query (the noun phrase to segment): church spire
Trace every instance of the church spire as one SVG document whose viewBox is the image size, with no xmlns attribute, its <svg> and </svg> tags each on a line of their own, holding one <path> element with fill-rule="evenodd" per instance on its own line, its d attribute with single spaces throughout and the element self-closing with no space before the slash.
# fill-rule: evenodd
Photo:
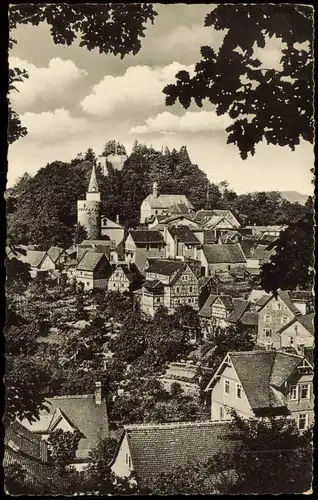
<svg viewBox="0 0 318 500">
<path fill-rule="evenodd" d="M 88 191 L 90 193 L 96 192 L 97 193 L 99 192 L 99 188 L 98 186 L 96 174 L 95 170 L 95 166 L 93 165 L 90 181 Z"/>
</svg>

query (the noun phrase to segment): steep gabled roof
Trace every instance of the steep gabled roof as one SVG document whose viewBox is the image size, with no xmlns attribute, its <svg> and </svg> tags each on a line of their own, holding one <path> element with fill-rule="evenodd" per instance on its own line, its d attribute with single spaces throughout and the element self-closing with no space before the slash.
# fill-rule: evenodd
<svg viewBox="0 0 318 500">
<path fill-rule="evenodd" d="M 205 463 L 219 452 L 228 449 L 233 449 L 238 445 L 229 439 L 230 425 L 228 422 L 215 422 L 208 421 L 204 422 L 181 422 L 158 424 L 144 424 L 125 426 L 124 427 L 128 442 L 132 460 L 132 465 L 137 477 L 138 482 L 146 484 L 151 480 L 153 476 L 161 473 L 170 472 L 174 467 L 186 465 L 190 461 Z"/>
<path fill-rule="evenodd" d="M 297 316 L 292 319 L 289 323 L 285 325 L 277 331 L 277 335 L 282 333 L 291 326 L 295 323 L 299 322 L 311 335 L 314 335 L 314 313 L 310 313 L 310 314 L 300 316 L 300 315 Z"/>
<path fill-rule="evenodd" d="M 98 186 L 96 174 L 95 170 L 95 166 L 93 165 L 92 171 L 91 174 L 89 186 L 88 191 L 89 193 L 96 192 L 96 193 L 99 192 L 99 188 Z"/>
<path fill-rule="evenodd" d="M 299 316 L 302 314 L 301 313 L 294 304 L 291 300 L 287 291 L 278 291 L 278 296 L 295 316 Z M 272 300 L 276 300 L 273 294 L 268 296 L 264 296 L 259 299 L 256 304 L 261 306 L 261 307 L 260 311 L 268 302 Z"/>
<path fill-rule="evenodd" d="M 203 306 L 200 310 L 198 314 L 201 317 L 210 318 L 211 316 L 211 307 L 218 297 L 218 295 L 212 294 L 210 294 Z"/>
<path fill-rule="evenodd" d="M 54 246 L 51 246 L 47 252 L 48 255 L 51 259 L 53 263 L 55 263 L 64 251 L 62 248 Z"/>
<path fill-rule="evenodd" d="M 149 194 L 144 201 L 147 201 L 148 203 L 153 209 L 157 208 L 166 209 L 170 209 L 173 205 L 178 204 L 183 204 L 192 209 L 194 208 L 192 204 L 185 195 L 177 194 L 161 194 L 156 197 L 152 194 Z"/>
<path fill-rule="evenodd" d="M 214 213 L 214 211 L 212 210 L 206 210 L 200 209 L 195 215 L 195 216 L 194 220 L 201 223 L 205 221 L 207 219 L 205 218 L 209 218 L 213 217 Z"/>
<path fill-rule="evenodd" d="M 153 293 L 163 293 L 164 287 L 162 283 L 158 280 L 145 280 L 142 285 L 142 287 L 149 291 Z"/>
<path fill-rule="evenodd" d="M 88 271 L 94 271 L 95 269 L 101 261 L 104 258 L 107 262 L 107 258 L 104 253 L 100 253 L 92 251 L 86 251 L 86 252 L 83 257 L 80 261 L 77 267 L 77 270 Z"/>
<path fill-rule="evenodd" d="M 136 244 L 137 243 L 160 243 L 164 244 L 164 241 L 163 236 L 159 231 L 145 230 L 134 230 L 129 233 Z"/>
<path fill-rule="evenodd" d="M 25 263 L 30 265 L 32 267 L 38 268 L 42 263 L 42 262 L 47 254 L 47 252 L 43 251 L 30 250 L 26 250 L 26 254 L 25 255 L 21 254 L 18 259 Z"/>
<path fill-rule="evenodd" d="M 235 306 L 234 310 L 231 312 L 227 319 L 228 322 L 235 323 L 241 320 L 242 317 L 244 313 L 245 313 L 249 306 L 249 302 L 246 300 L 240 300 L 239 302 L 237 301 L 233 301 Z"/>
<path fill-rule="evenodd" d="M 125 263 L 119 263 L 114 270 L 114 274 L 118 268 L 122 269 L 122 270 L 130 283 L 132 283 L 142 278 L 142 276 L 139 270 L 135 264 L 133 263 L 129 264 Z"/>
<path fill-rule="evenodd" d="M 246 261 L 245 257 L 242 251 L 240 244 L 216 244 L 214 245 L 204 245 L 203 248 L 204 254 L 209 264 L 226 263 L 230 264 L 233 263 L 245 263 Z"/>
</svg>

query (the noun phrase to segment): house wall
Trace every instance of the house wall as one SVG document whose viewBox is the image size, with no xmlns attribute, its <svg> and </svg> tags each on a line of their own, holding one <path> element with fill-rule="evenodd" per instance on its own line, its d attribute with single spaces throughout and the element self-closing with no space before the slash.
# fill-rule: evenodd
<svg viewBox="0 0 318 500">
<path fill-rule="evenodd" d="M 260 266 L 260 261 L 259 259 L 247 258 L 246 257 L 247 265 L 246 263 L 247 268 L 251 268 L 258 269 Z"/>
<path fill-rule="evenodd" d="M 213 276 L 217 273 L 221 271 L 227 271 L 231 269 L 234 269 L 238 267 L 246 266 L 246 262 L 242 262 L 240 263 L 226 263 L 208 264 L 208 273 L 204 275 L 207 276 Z"/>
<path fill-rule="evenodd" d="M 225 419 L 231 419 L 231 415 L 227 414 L 226 407 L 235 409 L 239 415 L 245 418 L 252 418 L 254 415 L 247 398 L 242 387 L 241 392 L 241 398 L 236 398 L 236 385 L 241 383 L 233 367 L 231 366 L 226 366 L 221 375 L 219 380 L 216 383 L 211 392 L 211 421 L 220 420 L 220 407 L 222 407 Z M 229 394 L 226 394 L 224 390 L 225 384 L 225 380 L 229 380 Z"/>
<path fill-rule="evenodd" d="M 199 289 L 198 285 L 198 281 L 191 269 L 187 266 L 184 270 L 178 277 L 174 283 L 170 287 L 165 285 L 164 292 L 164 304 L 168 309 L 172 311 L 182 304 L 190 306 L 197 311 L 198 307 Z"/>
<path fill-rule="evenodd" d="M 133 465 L 127 437 L 126 434 L 123 439 L 111 469 L 114 474 L 119 477 L 127 477 L 131 474 Z M 130 459 L 130 465 L 129 462 L 129 457 Z"/>
<path fill-rule="evenodd" d="M 78 271 L 78 269 L 75 273 L 76 280 L 78 283 L 82 283 L 84 285 L 84 289 L 85 291 L 90 290 L 94 288 L 94 281 L 93 272 L 87 271 Z"/>
<path fill-rule="evenodd" d="M 101 230 L 101 235 L 104 236 L 108 236 L 112 242 L 113 241 L 114 241 L 116 246 L 117 246 L 123 241 L 124 237 L 124 228 L 109 227 L 105 226 L 102 225 Z M 103 220 L 102 223 L 103 225 Z"/>
<path fill-rule="evenodd" d="M 291 345 L 290 339 L 292 339 L 294 345 L 298 343 L 303 343 L 307 347 L 313 347 L 314 343 L 314 336 L 307 331 L 302 324 L 297 321 L 291 325 L 280 334 L 280 347 L 286 347 Z M 298 327 L 296 332 L 295 327 Z"/>
<path fill-rule="evenodd" d="M 175 242 L 168 229 L 165 226 L 163 233 L 164 239 L 166 244 L 165 251 L 165 257 L 168 258 L 175 258 L 177 254 L 177 250 Z"/>
<path fill-rule="evenodd" d="M 125 292 L 129 292 L 130 283 L 122 269 L 123 268 L 117 268 L 113 273 L 109 279 L 108 282 L 108 291 L 120 291 L 121 293 Z"/>
<path fill-rule="evenodd" d="M 310 426 L 314 421 L 314 395 L 313 378 L 313 374 L 311 370 L 308 370 L 307 373 L 300 373 L 297 370 L 288 380 L 287 385 L 285 389 L 286 401 L 287 406 L 291 412 L 292 416 L 296 419 L 297 426 L 299 421 L 299 415 L 304 413 L 308 413 L 308 425 Z M 309 384 L 309 399 L 301 399 L 301 384 Z M 290 387 L 297 385 L 297 400 L 291 400 L 290 393 Z"/>
<path fill-rule="evenodd" d="M 301 313 L 302 315 L 306 315 L 307 311 L 307 303 L 303 301 L 293 301 L 293 303 Z"/>
<path fill-rule="evenodd" d="M 294 317 L 294 315 L 284 303 L 278 295 L 277 299 L 274 297 L 258 312 L 258 330 L 257 343 L 262 346 L 268 342 L 273 342 L 273 347 L 278 348 L 280 347 L 280 336 L 276 333 L 284 324 L 288 324 Z"/>
<path fill-rule="evenodd" d="M 141 309 L 144 313 L 149 315 L 153 317 L 155 313 L 158 308 L 164 305 L 164 298 L 162 294 L 158 295 L 154 294 L 152 294 L 144 289 L 143 290 L 143 291 L 140 302 Z"/>
</svg>

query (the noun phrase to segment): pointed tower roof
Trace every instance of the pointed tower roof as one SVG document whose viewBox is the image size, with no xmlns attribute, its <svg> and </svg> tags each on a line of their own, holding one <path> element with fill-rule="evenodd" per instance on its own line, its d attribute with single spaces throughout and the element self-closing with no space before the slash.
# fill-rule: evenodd
<svg viewBox="0 0 318 500">
<path fill-rule="evenodd" d="M 96 174 L 95 170 L 95 166 L 93 165 L 90 181 L 89 185 L 88 192 L 99 192 L 99 188 L 98 186 Z"/>
</svg>

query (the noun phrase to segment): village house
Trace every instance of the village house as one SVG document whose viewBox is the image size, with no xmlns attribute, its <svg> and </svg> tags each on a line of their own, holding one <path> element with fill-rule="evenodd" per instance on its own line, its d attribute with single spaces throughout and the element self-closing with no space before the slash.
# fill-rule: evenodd
<svg viewBox="0 0 318 500">
<path fill-rule="evenodd" d="M 86 291 L 94 289 L 106 289 L 108 279 L 111 274 L 112 270 L 111 266 L 105 254 L 103 253 L 88 251 L 86 251 L 76 267 L 75 276 L 77 282 L 84 284 L 84 290 Z"/>
<path fill-rule="evenodd" d="M 172 226 L 168 228 L 165 227 L 163 234 L 166 245 L 165 249 L 166 253 L 165 257 L 174 259 L 178 257 L 183 258 L 189 258 L 197 260 L 201 246 L 201 243 L 195 234 L 192 230 L 185 226 L 179 227 Z"/>
<path fill-rule="evenodd" d="M 207 299 L 205 303 L 198 313 L 200 320 L 202 331 L 205 338 L 209 334 L 215 335 L 220 329 L 226 328 L 229 324 L 228 319 L 230 315 L 235 308 L 235 300 L 229 295 L 219 295 L 211 294 Z"/>
<path fill-rule="evenodd" d="M 145 230 L 131 230 L 128 235 L 125 242 L 125 260 L 131 263 L 135 263 L 140 270 L 142 269 L 148 257 L 149 258 L 165 258 L 165 242 L 163 236 L 159 231 Z"/>
<path fill-rule="evenodd" d="M 23 253 L 19 253 L 19 255 L 15 256 L 17 259 L 26 264 L 29 264 L 30 268 L 30 274 L 31 278 L 34 278 L 41 274 L 51 272 L 56 269 L 56 264 L 52 260 L 46 251 L 33 250 L 25 249 Z"/>
<path fill-rule="evenodd" d="M 300 312 L 290 299 L 288 292 L 284 291 L 279 291 L 276 297 L 273 295 L 261 297 L 256 304 L 256 308 L 258 305 L 258 328 L 257 343 L 260 345 L 265 345 L 270 344 L 276 348 L 280 348 L 280 337 L 277 333 L 282 327 L 288 324 L 296 317 L 301 316 Z"/>
<path fill-rule="evenodd" d="M 24 480 L 24 485 L 32 491 L 40 491 L 48 487 L 51 481 L 56 485 L 60 484 L 61 480 L 54 465 L 48 462 L 48 450 L 46 441 L 42 440 L 41 437 L 33 433 L 18 421 L 14 421 L 10 425 L 6 426 L 4 437 L 4 455 L 3 460 L 4 476 L 6 476 L 6 469 L 14 464 L 22 467 L 26 473 Z"/>
<path fill-rule="evenodd" d="M 285 231 L 287 227 L 286 225 L 275 225 L 261 226 L 254 224 L 256 225 L 246 226 L 247 229 L 251 229 L 253 234 L 256 235 L 260 235 L 280 237 L 281 232 Z"/>
<path fill-rule="evenodd" d="M 62 267 L 65 263 L 67 259 L 67 255 L 65 250 L 64 249 L 57 246 L 52 246 L 47 250 L 47 254 L 51 260 L 55 265 L 55 269 Z"/>
<path fill-rule="evenodd" d="M 153 316 L 155 311 L 150 304 L 154 304 L 162 305 L 172 312 L 180 305 L 188 305 L 197 310 L 198 308 L 198 280 L 191 268 L 186 262 L 169 260 L 156 260 L 150 262 L 147 268 L 144 269 L 143 273 L 146 277 L 146 281 L 143 285 L 142 289 L 137 293 L 142 311 Z"/>
<path fill-rule="evenodd" d="M 113 272 L 109 278 L 108 283 L 108 291 L 119 291 L 122 293 L 130 293 L 140 288 L 141 285 L 144 279 L 140 272 L 135 264 L 125 263 L 119 263 L 116 267 Z"/>
<path fill-rule="evenodd" d="M 293 318 L 290 322 L 282 327 L 278 330 L 277 334 L 280 338 L 280 348 L 285 347 L 294 347 L 299 353 L 305 347 L 314 347 L 314 312 L 306 315 L 298 315 Z"/>
<path fill-rule="evenodd" d="M 115 222 L 111 220 L 104 215 L 101 215 L 101 237 L 107 237 L 113 242 L 115 247 L 117 247 L 124 240 L 125 230 L 123 226 L 119 224 L 119 219 L 118 215 Z"/>
<path fill-rule="evenodd" d="M 174 226 L 177 227 L 182 226 L 186 226 L 193 230 L 201 230 L 201 225 L 193 220 L 193 214 L 178 214 L 180 215 L 165 216 L 167 215 L 159 216 L 153 216 L 148 224 L 148 228 L 154 230 L 158 230 L 162 231 L 166 227 Z"/>
<path fill-rule="evenodd" d="M 147 219 L 151 218 L 154 215 L 166 215 L 173 206 L 177 204 L 181 204 L 186 206 L 190 211 L 195 210 L 192 204 L 185 195 L 177 194 L 158 194 L 158 186 L 156 182 L 154 182 L 153 187 L 153 192 L 146 197 L 143 201 L 141 205 L 140 218 L 140 223 L 146 223 Z"/>
<path fill-rule="evenodd" d="M 79 431 L 81 436 L 75 458 L 72 464 L 77 470 L 81 470 L 87 465 L 90 453 L 97 445 L 102 440 L 109 437 L 109 428 L 106 401 L 102 393 L 101 382 L 96 382 L 96 389 L 94 394 L 82 395 L 57 396 L 46 399 L 48 408 L 47 410 L 41 410 L 39 418 L 31 423 L 26 419 L 21 422 L 28 430 L 35 434 L 40 436 L 42 440 L 47 440 L 50 434 L 56 430 L 61 429 L 66 432 L 72 432 Z"/>
<path fill-rule="evenodd" d="M 246 266 L 248 270 L 254 270 L 259 272 L 263 264 L 270 262 L 271 256 L 275 255 L 276 251 L 275 247 L 271 248 L 266 244 L 265 245 L 257 243 L 253 241 L 243 239 L 240 243 L 244 254 L 246 259 Z"/>
<path fill-rule="evenodd" d="M 114 459 L 111 464 L 111 471 L 120 478 L 127 478 L 134 472 L 138 485 L 145 486 L 150 484 L 154 475 L 170 472 L 174 467 L 187 465 L 191 461 L 204 464 L 221 451 L 232 450 L 238 445 L 228 437 L 230 431 L 228 422 L 216 422 L 207 421 L 203 422 L 177 422 L 157 424 L 145 424 L 125 425 L 123 433 Z"/>
<path fill-rule="evenodd" d="M 241 417 L 249 419 L 258 418 L 269 416 L 290 415 L 294 417 L 300 430 L 304 432 L 313 422 L 314 415 L 313 388 L 313 366 L 305 357 L 284 352 L 269 350 L 253 351 L 231 352 L 227 354 L 207 386 L 206 391 L 211 393 L 211 421 L 217 421 L 231 419 L 230 410 L 235 410 Z"/>
<path fill-rule="evenodd" d="M 208 245 L 203 245 L 203 248 L 200 254 L 203 271 L 203 276 L 213 276 L 222 271 L 227 271 L 235 267 L 239 267 L 246 266 L 246 260 L 241 247 L 240 244 L 223 244 Z"/>
</svg>

